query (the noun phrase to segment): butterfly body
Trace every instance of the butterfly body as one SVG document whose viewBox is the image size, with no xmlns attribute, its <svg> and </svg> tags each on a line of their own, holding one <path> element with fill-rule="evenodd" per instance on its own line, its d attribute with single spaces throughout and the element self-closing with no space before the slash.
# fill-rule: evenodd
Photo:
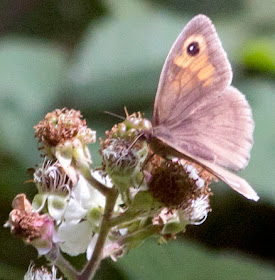
<svg viewBox="0 0 275 280">
<path fill-rule="evenodd" d="M 248 163 L 253 142 L 253 136 L 254 124 L 251 109 L 243 94 L 235 88 L 231 86 L 232 72 L 230 64 L 214 27 L 209 18 L 203 15 L 198 15 L 189 22 L 180 34 L 172 47 L 164 64 L 161 74 L 155 101 L 152 123 L 153 127 L 148 140 L 152 150 L 165 158 L 175 157 L 182 158 L 200 165 L 211 173 L 225 182 L 232 188 L 250 199 L 258 200 L 257 194 L 246 181 L 226 169 L 237 171 L 244 168 Z"/>
</svg>

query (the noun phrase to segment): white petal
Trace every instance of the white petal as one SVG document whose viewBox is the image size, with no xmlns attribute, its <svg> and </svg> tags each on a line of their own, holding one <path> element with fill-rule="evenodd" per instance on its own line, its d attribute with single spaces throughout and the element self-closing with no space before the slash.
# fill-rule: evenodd
<svg viewBox="0 0 275 280">
<path fill-rule="evenodd" d="M 77 193 L 76 194 L 76 199 L 78 196 L 79 201 L 84 208 L 87 209 L 94 208 L 99 206 L 103 208 L 105 207 L 105 196 L 103 195 L 93 187 L 81 176 L 80 177 L 79 182 L 78 184 L 80 188 L 77 190 L 76 188 Z"/>
<path fill-rule="evenodd" d="M 66 253 L 72 256 L 75 256 L 85 252 L 92 239 L 92 230 L 88 222 L 86 221 L 76 224 L 75 224 L 67 222 L 63 222 L 60 226 L 58 230 L 58 234 L 62 242 L 60 245 L 61 250 Z"/>
<path fill-rule="evenodd" d="M 95 171 L 93 171 L 91 172 L 93 177 L 100 182 L 106 186 L 110 188 L 114 187 L 113 186 L 112 182 L 109 176 L 103 177 L 99 171 L 97 170 Z"/>
<path fill-rule="evenodd" d="M 49 194 L 47 193 L 42 193 L 40 194 L 36 194 L 32 202 L 32 206 L 33 208 L 36 212 L 40 212 L 44 207 Z"/>
<path fill-rule="evenodd" d="M 88 261 L 90 260 L 92 255 L 97 241 L 98 235 L 99 234 L 95 234 L 92 239 L 87 249 L 86 256 Z"/>
<path fill-rule="evenodd" d="M 82 206 L 82 207 L 86 209 L 99 206 L 104 207 L 105 205 L 105 198 L 103 195 L 90 185 L 88 183 L 84 177 L 80 175 L 78 183 L 75 189 L 72 194 L 73 198 L 77 200 Z"/>
<path fill-rule="evenodd" d="M 123 236 L 127 234 L 128 230 L 128 228 L 121 228 L 123 229 L 119 229 L 120 234 Z"/>
<path fill-rule="evenodd" d="M 202 178 L 198 178 L 196 181 L 196 184 L 198 188 L 202 188 L 204 185 L 204 180 Z"/>
<path fill-rule="evenodd" d="M 189 178 L 195 180 L 197 180 L 199 177 L 196 169 L 195 168 L 193 169 L 192 170 L 189 175 Z"/>
<path fill-rule="evenodd" d="M 62 218 L 66 209 L 67 205 L 67 197 L 58 195 L 52 195 L 54 194 L 48 196 L 48 207 L 49 213 L 53 219 L 54 218 L 56 221 L 60 221 Z"/>
<path fill-rule="evenodd" d="M 83 218 L 85 217 L 87 213 L 87 209 L 84 209 L 78 201 L 72 197 L 69 201 L 68 205 L 65 212 L 64 216 L 67 221 L 71 221 L 74 220 L 76 224 L 77 223 Z"/>
</svg>

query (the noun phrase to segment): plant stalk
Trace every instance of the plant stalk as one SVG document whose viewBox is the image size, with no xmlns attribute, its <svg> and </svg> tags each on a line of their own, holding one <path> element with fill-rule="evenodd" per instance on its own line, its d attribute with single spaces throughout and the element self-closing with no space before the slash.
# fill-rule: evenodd
<svg viewBox="0 0 275 280">
<path fill-rule="evenodd" d="M 56 266 L 57 266 L 60 271 L 65 275 L 67 279 L 73 280 L 77 280 L 78 278 L 78 273 L 68 261 L 64 258 L 60 252 L 58 247 L 54 245 L 52 249 L 46 256 L 47 260 L 48 260 Z"/>
<path fill-rule="evenodd" d="M 118 196 L 118 192 L 114 185 L 113 189 L 109 189 L 109 193 L 106 197 L 106 203 L 103 217 L 100 228 L 99 234 L 93 254 L 90 261 L 88 263 L 82 271 L 78 278 L 76 279 L 81 280 L 87 280 L 92 279 L 95 274 L 98 267 L 102 259 L 103 249 L 105 243 L 110 229 L 109 222 L 110 219 Z"/>
</svg>

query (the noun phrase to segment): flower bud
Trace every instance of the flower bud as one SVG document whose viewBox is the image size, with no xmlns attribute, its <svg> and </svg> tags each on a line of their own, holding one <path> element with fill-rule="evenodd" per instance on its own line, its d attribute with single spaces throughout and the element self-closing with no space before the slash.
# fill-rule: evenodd
<svg viewBox="0 0 275 280">
<path fill-rule="evenodd" d="M 140 113 L 137 113 L 126 117 L 125 121 L 113 127 L 111 131 L 106 131 L 106 139 L 101 141 L 101 152 L 105 169 L 105 170 L 112 179 L 113 183 L 117 185 L 121 193 L 125 191 L 130 187 L 139 187 L 143 180 L 143 175 L 141 171 L 141 168 L 148 154 L 148 148 L 146 142 L 138 138 L 140 133 L 145 129 L 149 129 L 151 126 L 150 122 L 142 117 Z"/>
</svg>

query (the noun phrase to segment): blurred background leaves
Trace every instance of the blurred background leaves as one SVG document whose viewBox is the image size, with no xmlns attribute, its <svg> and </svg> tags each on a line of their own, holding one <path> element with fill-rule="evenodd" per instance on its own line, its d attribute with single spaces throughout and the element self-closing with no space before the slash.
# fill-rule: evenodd
<svg viewBox="0 0 275 280">
<path fill-rule="evenodd" d="M 177 240 L 158 247 L 155 241 L 149 241 L 143 246 L 132 251 L 116 264 L 109 260 L 104 261 L 96 279 L 170 279 L 172 274 L 174 279 L 275 279 L 273 267 L 275 258 L 273 247 L 274 243 L 275 194 L 274 181 L 275 136 L 275 1 L 271 0 L 221 0 L 187 1 L 176 0 L 148 1 L 121 0 L 111 1 L 75 0 L 45 1 L 23 0 L 5 0 L 0 2 L 0 151 L 1 225 L 7 220 L 13 198 L 17 193 L 26 192 L 30 200 L 36 191 L 31 184 L 23 184 L 29 178 L 25 170 L 41 161 L 32 129 L 47 112 L 64 107 L 80 109 L 91 128 L 96 129 L 99 137 L 118 120 L 103 113 L 104 109 L 124 116 L 123 105 L 131 112 L 141 110 L 150 119 L 160 71 L 169 49 L 184 25 L 196 14 L 203 13 L 210 16 L 216 27 L 232 65 L 234 72 L 233 84 L 243 92 L 251 104 L 256 125 L 254 136 L 255 141 L 249 166 L 241 173 L 259 193 L 261 200 L 256 203 L 248 201 L 233 192 L 223 184 L 213 186 L 212 213 L 203 225 L 190 227 Z M 36 251 L 11 236 L 8 230 L 1 228 L 0 233 L 0 279 L 19 279 L 27 269 L 30 259 L 36 259 Z M 99 166 L 98 144 L 91 146 L 95 166 Z M 83 260 L 79 257 L 79 266 Z"/>
</svg>

